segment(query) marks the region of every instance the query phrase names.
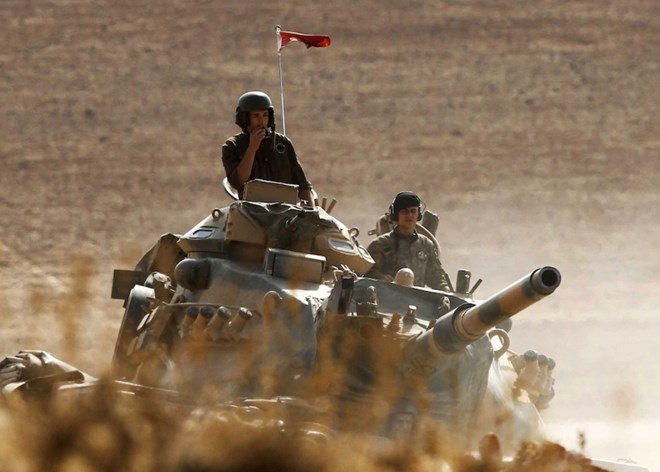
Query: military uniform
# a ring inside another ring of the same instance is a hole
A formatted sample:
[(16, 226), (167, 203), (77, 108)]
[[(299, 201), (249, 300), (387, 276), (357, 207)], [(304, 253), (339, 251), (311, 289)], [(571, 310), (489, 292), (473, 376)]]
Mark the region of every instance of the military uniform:
[(376, 263), (365, 276), (380, 279), (384, 279), (386, 275), (394, 277), (400, 268), (409, 268), (415, 273), (414, 285), (419, 286), (428, 286), (435, 289), (449, 290), (447, 274), (442, 267), (436, 247), (429, 238), (416, 232), (410, 235), (404, 233), (396, 229), (379, 237), (370, 243), (368, 250)]
[[(300, 190), (307, 190), (313, 187), (307, 179), (290, 140), (286, 136), (276, 133), (275, 136), (277, 149), (273, 149), (272, 137), (263, 141), (256, 153), (255, 158), (249, 180), (260, 179), (298, 185)], [(243, 189), (238, 182), (237, 168), (249, 146), (249, 134), (242, 132), (227, 140), (222, 147), (222, 159), (224, 168), (230, 184), (239, 190), (239, 196), (243, 196)]]

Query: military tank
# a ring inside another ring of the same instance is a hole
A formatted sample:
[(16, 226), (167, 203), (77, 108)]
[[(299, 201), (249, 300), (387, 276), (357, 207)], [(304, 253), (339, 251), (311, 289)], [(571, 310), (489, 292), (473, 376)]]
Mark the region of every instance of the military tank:
[[(195, 417), (201, 405), (204, 411), (250, 424), (275, 424), (281, 434), (324, 442), (339, 432), (359, 433), (377, 439), (418, 443), (428, 426), (445, 429), (453, 444), (500, 461), (503, 454), (511, 454), (525, 440), (545, 440), (541, 412), (554, 397), (553, 359), (532, 350), (519, 354), (510, 350), (511, 318), (556, 290), (562, 279), (557, 268), (539, 267), (485, 300), (473, 297), (480, 280), (471, 285), (471, 272), (460, 269), (448, 292), (416, 286), (405, 268), (391, 282), (364, 277), (374, 261), (358, 240), (359, 232), (329, 215), (335, 202), (314, 207), (298, 201), (297, 187), (263, 180), (247, 183), (243, 199), (216, 209), (184, 235), (164, 234), (131, 270), (114, 270), (112, 297), (123, 301), (124, 311), (113, 355), (112, 390), (129, 398), (141, 397)], [(23, 351), (0, 361), (0, 390), (3, 396), (15, 394), (38, 397), (99, 391), (110, 382), (83, 372), (43, 351)], [(419, 230), (433, 238), (438, 219), (429, 213), (422, 217)], [(646, 470), (621, 462), (593, 461), (607, 470)], [(387, 231), (387, 219), (380, 219), (375, 232)]]
[[(364, 277), (374, 261), (358, 240), (359, 230), (349, 228), (329, 213), (333, 204), (314, 207), (298, 201), (297, 187), (263, 180), (247, 183), (243, 198), (223, 208), (217, 208), (184, 235), (164, 234), (132, 270), (115, 270), (111, 297), (124, 300), (124, 312), (113, 356), (116, 384), (133, 395), (146, 394), (193, 407), (200, 404), (276, 412), (289, 430), (324, 436), (330, 431), (350, 431), (391, 438), (410, 437), (425, 421), (437, 423), (470, 448), (486, 433), (495, 432), (503, 447), (515, 448), (522, 439), (542, 439), (544, 430), (538, 411), (548, 406), (553, 394), (552, 360), (531, 350), (520, 356), (509, 349), (510, 318), (555, 291), (562, 277), (554, 267), (539, 267), (486, 300), (475, 300), (469, 271), (459, 271), (455, 286), (448, 292), (414, 286), (405, 270), (391, 282)], [(2, 387), (29, 393), (88, 388), (98, 381), (42, 351), (25, 351), (0, 363)]]
[(413, 432), (424, 417), (445, 425), (469, 446), (486, 432), (496, 431), (502, 443), (513, 447), (523, 439), (541, 439), (544, 431), (538, 411), (547, 406), (553, 395), (552, 360), (531, 350), (521, 356), (509, 350), (509, 318), (553, 292), (560, 285), (561, 275), (554, 267), (540, 267), (502, 291), (483, 301), (474, 300), (469, 271), (459, 271), (455, 289), (445, 292), (414, 286), (404, 272), (393, 283), (364, 277), (374, 261), (358, 240), (359, 232), (331, 216), (323, 204), (316, 208), (298, 202), (296, 187), (262, 180), (247, 183), (244, 198), (224, 208), (218, 208), (184, 235), (165, 234), (132, 270), (115, 270), (112, 297), (124, 300), (124, 313), (112, 361), (118, 375), (124, 382), (177, 392), (193, 404), (211, 392), (217, 402), (253, 402), (257, 399), (275, 399), (292, 407), (306, 421), (314, 420), (336, 429), (392, 436)]
[[(314, 207), (298, 201), (297, 187), (273, 182), (249, 181), (243, 199), (214, 210), (184, 235), (164, 234), (131, 270), (114, 270), (112, 297), (124, 301), (124, 312), (113, 355), (113, 378), (91, 376), (41, 350), (21, 351), (0, 361), (0, 398), (18, 394), (26, 398), (92, 393), (107, 398), (108, 388), (137, 407), (142, 404), (172, 405), (177, 415), (204, 420), (207, 411), (221, 423), (273, 428), (287, 437), (325, 443), (338, 432), (364, 433), (364, 437), (415, 445), (430, 428), (447, 430), (452, 443), (481, 457), (482, 463), (498, 466), (526, 440), (540, 441), (546, 439), (540, 411), (547, 408), (554, 395), (553, 359), (532, 350), (519, 354), (510, 350), (511, 318), (555, 291), (562, 279), (557, 268), (539, 267), (483, 301), (473, 297), (480, 280), (471, 286), (471, 272), (462, 269), (447, 292), (412, 285), (414, 274), (403, 268), (391, 282), (364, 277), (374, 261), (358, 240), (359, 232), (329, 215), (335, 202)], [(648, 470), (627, 462), (574, 458), (555, 448), (559, 458), (612, 470)], [(434, 240), (437, 217), (424, 213), (418, 230)], [(388, 231), (387, 218), (381, 218), (374, 233)]]

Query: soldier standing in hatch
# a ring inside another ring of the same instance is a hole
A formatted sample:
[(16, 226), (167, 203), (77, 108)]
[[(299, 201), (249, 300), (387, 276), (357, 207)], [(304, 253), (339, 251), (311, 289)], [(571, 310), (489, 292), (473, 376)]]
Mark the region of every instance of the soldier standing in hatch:
[(396, 223), (394, 230), (379, 237), (370, 243), (368, 250), (376, 264), (364, 276), (392, 281), (399, 270), (403, 268), (410, 268), (414, 274), (414, 286), (428, 286), (435, 289), (449, 291), (448, 277), (440, 261), (438, 251), (434, 244), (428, 237), (417, 233), (416, 224), (421, 219), (422, 207), (422, 201), (415, 193), (406, 191), (398, 193), (389, 208), (389, 217), (391, 221)]
[(261, 179), (298, 185), (300, 199), (305, 200), (313, 207), (312, 186), (307, 179), (291, 142), (286, 136), (275, 132), (274, 108), (268, 95), (259, 91), (251, 91), (242, 95), (238, 101), (235, 121), (242, 131), (226, 141), (222, 147), (222, 161), (229, 183), (237, 190), (242, 199), (245, 183), (254, 179)]

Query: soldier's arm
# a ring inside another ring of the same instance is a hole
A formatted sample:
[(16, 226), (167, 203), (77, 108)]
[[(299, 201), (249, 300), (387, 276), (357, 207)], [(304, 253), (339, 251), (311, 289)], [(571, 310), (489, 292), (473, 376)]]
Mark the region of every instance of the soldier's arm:
[(365, 277), (390, 281), (394, 280), (392, 276), (384, 272), (386, 265), (386, 258), (385, 253), (378, 240), (374, 240), (369, 245), (367, 249), (374, 260), (374, 264), (371, 268), (365, 275)]
[(250, 178), (252, 174), (252, 170), (257, 152), (265, 135), (266, 130), (262, 128), (252, 129), (249, 135), (249, 139), (247, 148), (241, 157), (235, 169), (236, 175), (236, 179), (238, 186), (237, 188), (241, 188)]
[(432, 246), (432, 256), (429, 261), (429, 265), (427, 266), (425, 279), (428, 286), (437, 290), (450, 291), (449, 281), (449, 277), (442, 265), (436, 248)]
[(225, 173), (230, 184), (236, 189), (240, 189), (237, 167), (240, 163), (240, 157), (235, 143), (231, 139), (226, 141), (222, 147), (222, 160)]
[(299, 198), (308, 202), (309, 206), (313, 207), (317, 207), (316, 206), (311, 189), (307, 189), (303, 190), (299, 190)]

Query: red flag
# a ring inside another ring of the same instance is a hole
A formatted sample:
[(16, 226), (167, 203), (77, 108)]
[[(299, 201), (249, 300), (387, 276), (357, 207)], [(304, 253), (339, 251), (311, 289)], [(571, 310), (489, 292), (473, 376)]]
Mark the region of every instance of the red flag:
[(314, 47), (328, 47), (331, 43), (330, 37), (326, 35), (322, 35), (304, 34), (295, 32), (283, 31), (279, 31), (279, 50), (291, 42), (301, 42), (305, 44), (307, 48)]

